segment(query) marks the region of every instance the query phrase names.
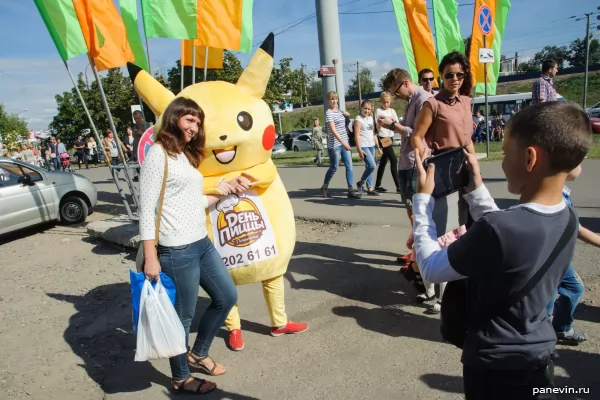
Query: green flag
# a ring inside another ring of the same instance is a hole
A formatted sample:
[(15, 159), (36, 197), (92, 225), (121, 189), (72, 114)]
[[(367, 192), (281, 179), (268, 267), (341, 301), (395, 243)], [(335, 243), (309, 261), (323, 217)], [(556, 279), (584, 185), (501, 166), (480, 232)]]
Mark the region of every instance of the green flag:
[(121, 15), (125, 26), (128, 41), (134, 56), (134, 64), (147, 71), (149, 71), (148, 60), (147, 62), (146, 54), (141, 39), (138, 26), (138, 18), (136, 0), (120, 0)]
[(454, 0), (433, 0), (434, 31), (435, 33), (437, 57), (439, 62), (444, 56), (455, 50), (465, 54), (465, 48), (457, 16), (458, 14), (458, 3)]
[(392, 0), (392, 2), (400, 34), (403, 47), (407, 62), (408, 71), (412, 79), (416, 82), (418, 81), (418, 74), (415, 57), (411, 40), (411, 36), (403, 0)]
[(244, 53), (248, 53), (252, 51), (253, 35), (253, 0), (243, 0), (242, 17), (241, 42), (239, 51)]
[[(488, 66), (488, 95), (496, 95), (496, 91), (500, 68), (500, 60), (502, 41), (506, 26), (506, 23), (511, 4), (509, 0), (497, 0), (496, 5), (494, 25), (494, 39), (490, 47), (494, 50), (495, 59), (493, 63)], [(485, 87), (483, 79), (481, 83), (477, 82), (475, 89), (475, 93), (484, 93)]]
[(62, 59), (66, 61), (69, 59), (88, 52), (87, 46), (83, 36), (77, 15), (74, 8), (72, 0), (34, 0), (35, 4)]
[(160, 38), (197, 39), (197, 25), (196, 21), (197, 7), (197, 0), (141, 0), (142, 12), (145, 30), (145, 36), (148, 38)]

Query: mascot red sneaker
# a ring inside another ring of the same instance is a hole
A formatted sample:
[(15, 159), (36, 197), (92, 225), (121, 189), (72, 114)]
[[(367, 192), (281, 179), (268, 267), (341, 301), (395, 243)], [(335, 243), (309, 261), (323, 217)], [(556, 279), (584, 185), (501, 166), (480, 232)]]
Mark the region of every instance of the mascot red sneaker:
[[(244, 175), (253, 181), (252, 187), (242, 194), (223, 197), (216, 205), (207, 210), (207, 227), (209, 234), (237, 286), (261, 281), (265, 299), (271, 322), (271, 336), (305, 332), (309, 325), (289, 321), (285, 311), (284, 292), (284, 276), (293, 252), (296, 238), (294, 214), (287, 192), (271, 159), (271, 152), (276, 135), (270, 107), (262, 100), (273, 68), (274, 36), (270, 33), (235, 84), (221, 81), (202, 82), (189, 86), (177, 95), (195, 100), (205, 113), (206, 157), (199, 168), (204, 177), (204, 194), (219, 194), (215, 187), (223, 179), (229, 180)], [(130, 76), (138, 93), (158, 117), (175, 96), (145, 71), (132, 64), (128, 64)], [(225, 323), (230, 333), (228, 342), (230, 349), (238, 351), (244, 348), (238, 304), (232, 310)], [(160, 117), (154, 130), (158, 132), (161, 121)]]

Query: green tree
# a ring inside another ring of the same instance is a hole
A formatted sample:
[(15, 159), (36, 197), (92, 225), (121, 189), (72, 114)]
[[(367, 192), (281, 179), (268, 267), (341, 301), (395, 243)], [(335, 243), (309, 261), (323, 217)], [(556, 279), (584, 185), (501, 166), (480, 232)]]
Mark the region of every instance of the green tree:
[[(586, 44), (585, 40), (579, 39), (575, 39), (570, 45), (569, 49), (570, 53), (566, 59), (571, 66), (585, 66), (586, 50)], [(600, 63), (600, 43), (597, 39), (593, 39), (590, 41), (589, 52), (589, 65)]]
[(308, 85), (309, 81), (307, 75), (302, 73), (301, 69), (291, 69), (292, 58), (281, 58), (279, 64), (274, 66), (265, 94), (264, 100), (270, 105), (288, 98), (293, 104), (302, 103), (303, 85)]
[(541, 66), (544, 61), (550, 59), (555, 60), (560, 68), (564, 67), (564, 63), (569, 60), (568, 59), (570, 52), (566, 46), (545, 46), (541, 51), (536, 53), (532, 60), (534, 65), (538, 66), (537, 70), (541, 70)]
[(6, 112), (4, 105), (0, 102), (0, 139), (3, 143), (4, 149), (11, 152), (20, 149), (20, 143), (28, 138), (27, 123), (16, 114), (10, 114)]
[(362, 94), (374, 93), (375, 89), (375, 85), (372, 78), (372, 74), (369, 68), (362, 67), (360, 70), (358, 78), (355, 76), (351, 79), (350, 84), (346, 92), (347, 96), (354, 96), (359, 94), (359, 87), (358, 83), (360, 79), (360, 89)]
[(534, 60), (528, 60), (530, 61), (520, 63), (518, 66), (518, 70), (521, 72), (525, 73), (532, 72), (539, 72), (540, 70), (540, 66), (535, 64), (536, 63), (532, 61)]
[(323, 100), (323, 86), (322, 79), (317, 77), (317, 74), (313, 72), (308, 76), (307, 91), (307, 95), (309, 104), (315, 103)]
[(472, 37), (470, 36), (468, 37), (463, 39), (464, 44), (465, 48), (465, 55), (469, 56), (470, 49), (471, 45), (471, 41)]
[[(224, 51), (223, 68), (221, 69), (209, 69), (207, 72), (207, 81), (214, 81), (218, 80), (232, 83), (236, 83), (243, 71), (241, 63), (237, 57), (232, 53), (228, 51)], [(181, 91), (181, 60), (176, 60), (176, 66), (168, 70), (167, 75), (167, 88), (176, 95)], [(192, 66), (184, 66), (184, 85), (186, 87), (192, 84)], [(204, 75), (203, 68), (196, 68), (195, 81), (197, 83), (204, 81)]]
[[(107, 75), (100, 78), (119, 138), (124, 138), (126, 127), (132, 123), (131, 110), (131, 105), (139, 104), (139, 99), (134, 89), (129, 77), (124, 76), (119, 68), (108, 70)], [(57, 131), (57, 135), (69, 149), (82, 129), (92, 129), (74, 87), (71, 91), (56, 95), (57, 113), (48, 127)], [(77, 84), (89, 110), (94, 123), (101, 134), (109, 128), (108, 119), (100, 98), (97, 82), (93, 82), (88, 90), (82, 74), (79, 74)]]
[(384, 85), (384, 81), (387, 75), (383, 73), (379, 79), (378, 84), (378, 88), (382, 90), (383, 90)]

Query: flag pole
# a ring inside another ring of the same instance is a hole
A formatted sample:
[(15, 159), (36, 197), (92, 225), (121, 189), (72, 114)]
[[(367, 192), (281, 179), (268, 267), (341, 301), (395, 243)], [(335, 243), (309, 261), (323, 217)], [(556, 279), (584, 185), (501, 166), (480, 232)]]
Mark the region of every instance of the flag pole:
[[(63, 61), (72, 82), (78, 96), (82, 104), (87, 117), (94, 133), (94, 135), (98, 144), (97, 149), (100, 148), (106, 160), (110, 160), (103, 147), (98, 132), (85, 102), (77, 84), (72, 74), (68, 65), (67, 60)], [(133, 216), (126, 197), (123, 191), (119, 185), (117, 185), (118, 190), (128, 215), (131, 219)], [(108, 161), (109, 169), (112, 173), (112, 165)]]
[(192, 47), (192, 85), (196, 84), (195, 83), (196, 62), (196, 46), (195, 43)]
[(180, 72), (181, 80), (181, 91), (183, 91), (184, 87), (184, 70), (183, 57), (181, 60), (181, 74)]
[(207, 79), (208, 59), (209, 54), (209, 50), (208, 46), (205, 46), (205, 54), (204, 71), (204, 80), (206, 83)]
[(147, 58), (149, 71), (148, 71), (152, 76), (151, 60), (150, 55), (150, 51), (148, 39), (149, 38), (145, 37), (146, 46), (147, 54)]
[(135, 205), (139, 210), (139, 200), (130, 176), (129, 175), (129, 170), (123, 151), (121, 147), (121, 142), (118, 135), (106, 98), (96, 67), (94, 60), (87, 54), (91, 64), (91, 68), (93, 72), (98, 85), (101, 98), (108, 120), (110, 128), (113, 132), (115, 141), (116, 141), (118, 153), (124, 164), (124, 171), (125, 177), (128, 183)]

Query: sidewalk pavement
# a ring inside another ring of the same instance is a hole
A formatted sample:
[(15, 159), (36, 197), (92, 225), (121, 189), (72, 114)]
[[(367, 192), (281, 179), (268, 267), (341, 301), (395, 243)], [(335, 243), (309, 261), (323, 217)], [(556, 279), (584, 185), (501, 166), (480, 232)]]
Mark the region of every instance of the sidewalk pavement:
[[(332, 198), (325, 198), (319, 193), (327, 168), (310, 165), (305, 166), (280, 166), (278, 170), (286, 187), (293, 206), (296, 218), (311, 220), (339, 221), (352, 224), (379, 226), (389, 226), (410, 229), (410, 224), (399, 195), (396, 191), (388, 167), (384, 174), (382, 185), (391, 191), (378, 197), (364, 196), (360, 199), (350, 199), (346, 197), (345, 167), (339, 167), (328, 188)], [(573, 200), (582, 225), (596, 232), (600, 232), (600, 199), (597, 194), (597, 177), (600, 173), (600, 160), (585, 160), (583, 167), (583, 174), (574, 182), (569, 182)], [(517, 196), (509, 194), (500, 162), (486, 162), (480, 164), (485, 183), (501, 209), (507, 208), (517, 203)], [(93, 169), (83, 172), (97, 184), (99, 192), (99, 208), (119, 207), (120, 200), (113, 181), (106, 181), (108, 172), (103, 169)], [(113, 232), (117, 238), (110, 240), (129, 247), (137, 247), (137, 239), (125, 236), (115, 228), (116, 220), (102, 223), (90, 223), (90, 234), (102, 237), (104, 231)], [(353, 167), (352, 181), (354, 186), (364, 172), (364, 166), (356, 163)], [(132, 226), (124, 226), (128, 233)], [(100, 232), (92, 232), (100, 228)]]
[[(348, 199), (345, 177), (346, 172), (345, 167), (339, 167), (329, 186), (329, 193), (334, 197), (325, 199), (320, 193), (327, 167), (307, 166), (295, 166), (293, 167), (280, 167), (279, 172), (290, 196), (297, 219), (333, 220), (356, 224), (387, 226), (387, 225), (408, 228), (410, 225), (399, 194), (395, 193), (395, 187), (388, 167), (384, 173), (382, 185), (390, 191), (378, 197), (364, 196), (360, 199)], [(600, 232), (600, 199), (597, 194), (597, 183), (596, 178), (600, 173), (600, 160), (585, 160), (583, 167), (583, 173), (577, 181), (568, 183), (571, 190), (576, 210), (585, 227), (588, 223), (590, 229)], [(485, 162), (480, 165), (485, 184), (496, 201), (499, 208), (504, 209), (516, 204), (518, 197), (508, 192), (506, 181), (500, 162)], [(364, 165), (356, 164), (353, 167), (353, 186), (360, 179), (364, 169)]]

